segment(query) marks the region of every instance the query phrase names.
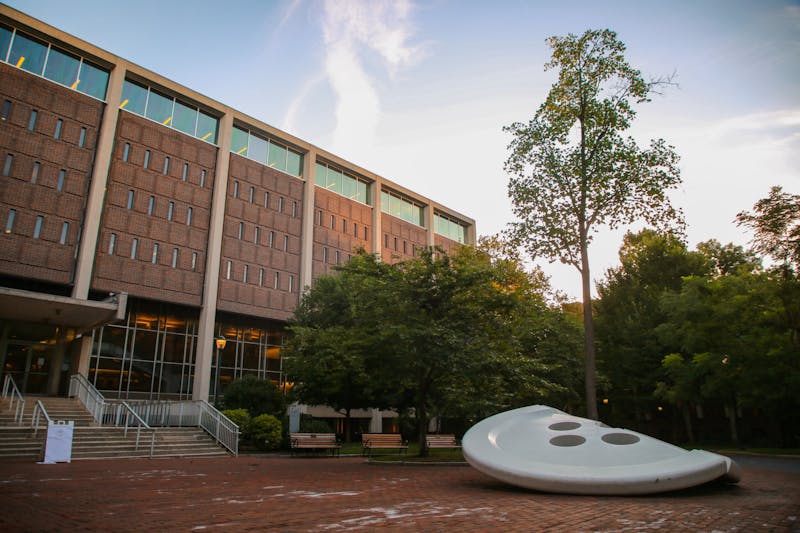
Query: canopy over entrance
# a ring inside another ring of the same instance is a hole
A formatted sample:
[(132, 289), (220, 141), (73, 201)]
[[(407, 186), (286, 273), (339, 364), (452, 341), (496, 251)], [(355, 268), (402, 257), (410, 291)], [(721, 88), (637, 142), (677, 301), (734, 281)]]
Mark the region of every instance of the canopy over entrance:
[(45, 324), (73, 329), (78, 333), (86, 332), (102, 325), (124, 319), (127, 305), (127, 293), (122, 293), (113, 295), (102, 301), (85, 300), (36, 292), (0, 287), (0, 321), (9, 320)]

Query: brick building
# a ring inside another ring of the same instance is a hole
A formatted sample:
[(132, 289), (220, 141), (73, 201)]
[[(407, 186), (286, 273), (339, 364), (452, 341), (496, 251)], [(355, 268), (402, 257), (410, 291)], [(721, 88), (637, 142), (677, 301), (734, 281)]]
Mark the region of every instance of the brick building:
[[(0, 225), (0, 355), (3, 369), (26, 393), (63, 394), (68, 376), (80, 372), (108, 397), (167, 399), (209, 399), (223, 390), (226, 383), (246, 373), (284, 384), (281, 360), (285, 321), (290, 317), (304, 287), (348, 258), (358, 246), (390, 262), (412, 257), (422, 247), (437, 245), (447, 250), (475, 239), (474, 220), (324, 150), (10, 8), (0, 4)], [(225, 337), (225, 347), (217, 353), (214, 339)]]

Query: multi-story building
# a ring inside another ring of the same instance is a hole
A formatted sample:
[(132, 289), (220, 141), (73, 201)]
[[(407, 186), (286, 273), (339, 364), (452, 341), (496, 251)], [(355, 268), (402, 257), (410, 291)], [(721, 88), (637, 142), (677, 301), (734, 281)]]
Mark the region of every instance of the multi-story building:
[[(209, 399), (235, 378), (249, 373), (284, 384), (281, 359), (285, 321), (291, 316), (304, 288), (361, 247), (388, 262), (413, 257), (419, 248), (437, 245), (447, 250), (475, 240), (475, 221), (320, 148), (6, 6), (0, 5), (0, 220), (0, 354), (3, 370), (27, 393), (59, 394), (70, 374), (81, 373), (111, 398)], [(225, 337), (225, 347), (217, 352), (215, 339)]]

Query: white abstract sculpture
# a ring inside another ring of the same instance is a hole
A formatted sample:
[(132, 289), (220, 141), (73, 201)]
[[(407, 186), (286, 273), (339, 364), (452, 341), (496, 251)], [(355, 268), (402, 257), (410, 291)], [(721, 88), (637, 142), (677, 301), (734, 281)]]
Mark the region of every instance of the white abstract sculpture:
[(628, 430), (608, 427), (600, 422), (569, 415), (551, 407), (535, 405), (504, 412), (485, 419), (469, 429), (462, 439), (464, 456), (471, 466), (488, 475), (514, 485), (548, 492), (602, 495), (627, 495), (656, 493), (692, 487), (724, 476), (733, 483), (740, 479), (739, 467), (730, 458), (700, 450), (688, 451), (648, 436)]

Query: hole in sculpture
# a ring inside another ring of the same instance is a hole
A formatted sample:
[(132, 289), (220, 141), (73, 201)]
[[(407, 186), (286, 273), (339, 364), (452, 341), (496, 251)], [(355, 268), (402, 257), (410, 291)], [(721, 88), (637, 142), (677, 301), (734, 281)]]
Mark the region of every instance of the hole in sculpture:
[(601, 439), (605, 442), (610, 444), (619, 445), (628, 445), (633, 444), (639, 442), (640, 438), (635, 435), (627, 433), (610, 433), (602, 436)]
[(586, 440), (584, 437), (577, 435), (559, 435), (561, 436), (554, 437), (549, 441), (552, 445), (556, 446), (565, 447), (569, 447), (578, 446), (586, 442)]
[(579, 428), (582, 424), (575, 422), (568, 421), (566, 422), (560, 422), (551, 424), (547, 429), (558, 431), (564, 431), (573, 430)]

